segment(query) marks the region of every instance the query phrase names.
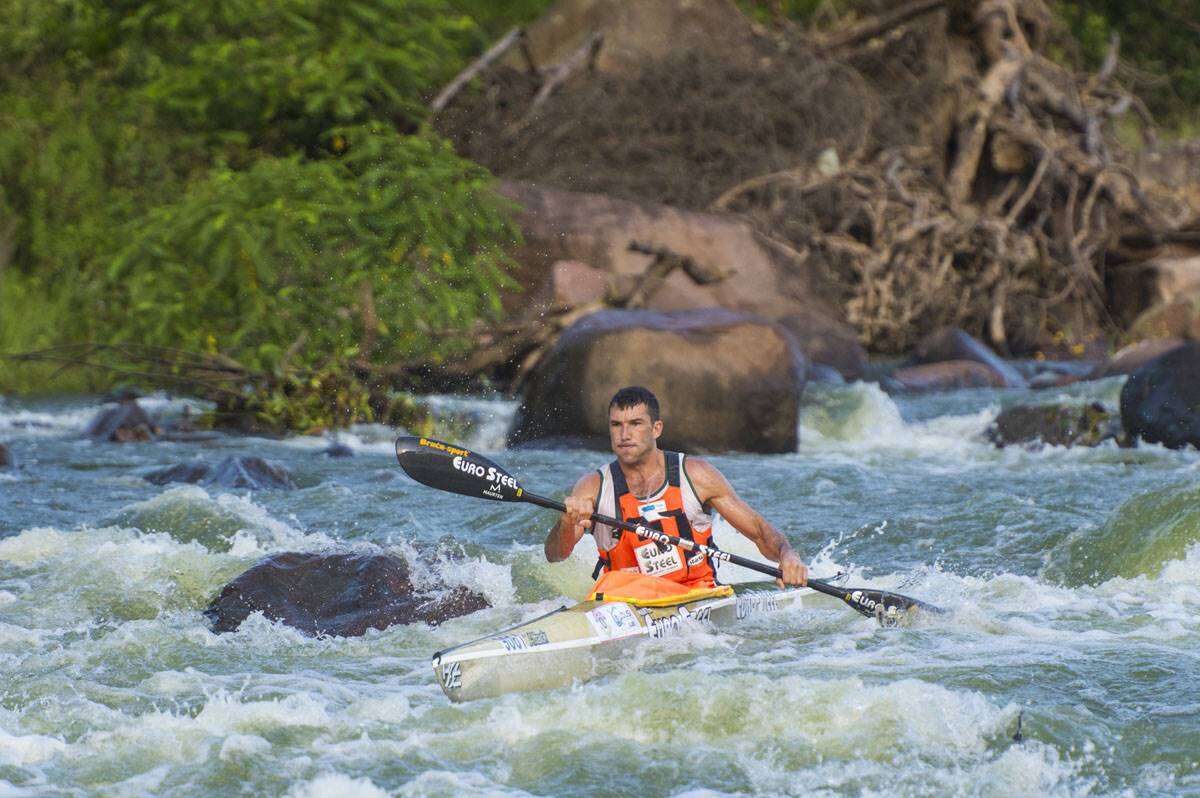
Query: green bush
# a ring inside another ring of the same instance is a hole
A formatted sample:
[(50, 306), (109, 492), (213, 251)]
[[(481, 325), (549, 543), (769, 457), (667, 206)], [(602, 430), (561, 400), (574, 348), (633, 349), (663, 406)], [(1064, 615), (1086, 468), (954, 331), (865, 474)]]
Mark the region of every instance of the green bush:
[[(455, 155), (447, 143), (432, 138), (403, 136), (387, 128), (355, 127), (332, 132), (333, 154), (318, 159), (264, 158), (245, 171), (217, 169), (174, 202), (158, 206), (128, 224), (125, 244), (110, 262), (100, 294), (111, 299), (106, 311), (121, 340), (167, 344), (195, 350), (220, 350), (252, 368), (274, 370), (289, 347), (295, 364), (309, 364), (330, 356), (388, 361), (420, 357), (436, 360), (461, 352), (472, 321), (499, 313), (498, 288), (504, 283), (505, 245), (516, 239), (502, 203), (489, 189), (485, 171)], [(372, 351), (359, 351), (373, 339)]]
[[(131, 342), (220, 352), (261, 370), (409, 359), (439, 360), (462, 352), (472, 325), (499, 312), (498, 290), (505, 284), (506, 249), (517, 239), (505, 203), (490, 190), (491, 177), (423, 128), (424, 101), (478, 51), (485, 36), (469, 15), (449, 0), (235, 0), (199, 4), (171, 0), (0, 0), (7, 30), (0, 40), (0, 353), (67, 341)], [(20, 305), (34, 296), (53, 310), (57, 323), (47, 327)], [(20, 387), (0, 369), (0, 391)]]

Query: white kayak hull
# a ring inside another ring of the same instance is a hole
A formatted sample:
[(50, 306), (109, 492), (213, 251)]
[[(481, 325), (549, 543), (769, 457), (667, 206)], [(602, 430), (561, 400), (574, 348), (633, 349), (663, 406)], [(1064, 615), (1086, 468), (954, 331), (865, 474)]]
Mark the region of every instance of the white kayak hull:
[(566, 606), (508, 629), (438, 652), (432, 658), (439, 685), (452, 701), (462, 702), (517, 692), (552, 689), (593, 678), (602, 660), (621, 654), (639, 640), (666, 637), (679, 632), (687, 624), (705, 624), (724, 629), (735, 627), (763, 614), (802, 606), (818, 594), (810, 589), (779, 590), (769, 585), (738, 586), (733, 596), (703, 598), (669, 607), (640, 607), (621, 602), (585, 601), (573, 606)]

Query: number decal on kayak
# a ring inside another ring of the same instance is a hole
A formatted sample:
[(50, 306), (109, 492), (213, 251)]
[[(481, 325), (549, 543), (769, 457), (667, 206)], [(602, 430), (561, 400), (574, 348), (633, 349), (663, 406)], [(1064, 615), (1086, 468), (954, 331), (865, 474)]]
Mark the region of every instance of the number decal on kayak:
[(604, 604), (586, 613), (590, 625), (597, 636), (604, 638), (620, 637), (638, 631), (641, 627), (634, 610), (627, 604), (615, 602)]
[(448, 690), (453, 690), (461, 688), (461, 665), (457, 662), (453, 662), (443, 666), (441, 674), (443, 686)]

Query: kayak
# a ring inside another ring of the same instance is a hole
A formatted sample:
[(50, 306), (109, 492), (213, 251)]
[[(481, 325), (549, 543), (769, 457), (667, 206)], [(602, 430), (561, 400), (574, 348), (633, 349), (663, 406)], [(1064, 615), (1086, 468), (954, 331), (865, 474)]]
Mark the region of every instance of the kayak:
[(432, 663), (438, 682), (450, 701), (463, 702), (517, 692), (554, 689), (585, 681), (599, 674), (601, 661), (626, 655), (637, 642), (668, 637), (690, 627), (734, 628), (764, 614), (802, 606), (817, 594), (809, 588), (779, 590), (771, 583), (753, 583), (717, 589), (697, 598), (643, 602), (604, 599), (603, 594), (571, 606), (562, 607), (509, 628), (433, 654)]

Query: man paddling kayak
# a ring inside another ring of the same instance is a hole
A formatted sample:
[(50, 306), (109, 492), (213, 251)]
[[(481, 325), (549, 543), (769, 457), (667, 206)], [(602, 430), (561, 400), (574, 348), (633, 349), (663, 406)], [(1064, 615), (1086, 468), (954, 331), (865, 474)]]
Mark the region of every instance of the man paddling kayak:
[(715, 585), (715, 563), (701, 552), (691, 554), (680, 547), (664, 545), (590, 520), (594, 511), (620, 519), (647, 525), (663, 532), (712, 547), (712, 512), (716, 512), (755, 544), (764, 557), (778, 563), (782, 576), (779, 586), (807, 584), (808, 567), (792, 549), (785, 537), (738, 496), (721, 472), (704, 460), (658, 449), (657, 441), (663, 430), (658, 400), (648, 389), (634, 386), (620, 389), (609, 403), (609, 423), (611, 446), (618, 459), (604, 468), (581, 477), (564, 503), (567, 511), (546, 537), (545, 552), (549, 562), (566, 559), (584, 534), (591, 528), (601, 555), (592, 578), (614, 572), (635, 572), (679, 583), (687, 588), (706, 588)]

